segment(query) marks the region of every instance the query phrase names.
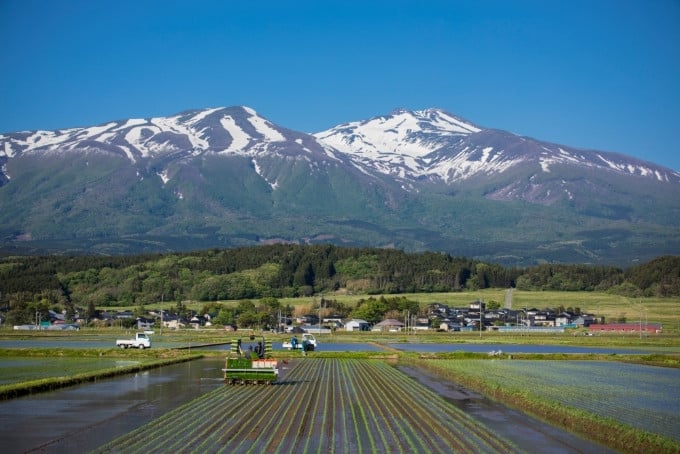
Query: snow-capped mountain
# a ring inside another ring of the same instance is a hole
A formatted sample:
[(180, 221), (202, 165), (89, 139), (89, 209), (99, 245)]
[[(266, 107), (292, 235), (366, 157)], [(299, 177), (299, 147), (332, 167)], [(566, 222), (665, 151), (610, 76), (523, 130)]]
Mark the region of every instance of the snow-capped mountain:
[(623, 263), (667, 253), (680, 253), (680, 175), (672, 170), (619, 154), (577, 149), (483, 127), (441, 110), (397, 111), (367, 120), (347, 123), (313, 135), (294, 131), (273, 123), (246, 106), (186, 111), (169, 117), (112, 121), (97, 126), (48, 131), (29, 131), (0, 134), (0, 251), (127, 253), (247, 245), (274, 242), (331, 242), (343, 245), (397, 247), (408, 250), (438, 250), (512, 265), (547, 261)]
[(120, 149), (133, 163), (139, 159), (178, 152), (188, 155), (197, 155), (209, 152), (229, 154), (247, 154), (255, 148), (264, 149), (270, 144), (287, 141), (284, 132), (249, 108), (219, 108), (185, 112), (174, 116), (145, 119), (132, 119), (121, 121), (113, 121), (99, 126), (51, 131), (34, 131), (0, 135), (4, 154), (10, 158), (21, 153), (96, 149), (109, 150)]
[(651, 163), (614, 153), (576, 149), (561, 145), (552, 144), (498, 130), (486, 129), (439, 109), (429, 109), (418, 111), (396, 110), (389, 115), (343, 124), (322, 132), (314, 134), (318, 139), (335, 148), (356, 157), (368, 165), (392, 176), (408, 179), (429, 178), (439, 179), (447, 183), (454, 183), (480, 175), (498, 174), (507, 171), (513, 167), (532, 163), (538, 165), (542, 172), (549, 173), (552, 167), (561, 164), (587, 167), (604, 171), (654, 178), (660, 181), (680, 182), (680, 173)]
[(451, 146), (470, 134), (481, 132), (480, 128), (440, 110), (429, 109), (421, 111), (398, 110), (387, 116), (376, 117), (369, 120), (346, 123), (322, 132), (314, 134), (320, 140), (337, 149), (354, 156), (363, 162), (387, 174), (404, 178), (417, 178), (431, 173), (433, 154), (442, 149)]
[[(102, 152), (119, 154), (126, 157), (134, 164), (144, 160), (170, 158), (168, 163), (186, 158), (213, 155), (250, 157), (257, 169), (257, 158), (288, 151), (292, 148), (299, 152), (324, 155), (330, 159), (337, 159), (337, 151), (320, 143), (311, 136), (286, 129), (273, 124), (248, 107), (232, 107), (188, 111), (169, 117), (113, 121), (99, 126), (50, 131), (30, 131), (0, 135), (0, 157), (10, 158), (29, 153), (43, 154), (71, 152)], [(169, 177), (169, 168), (160, 168), (159, 175), (166, 183)]]

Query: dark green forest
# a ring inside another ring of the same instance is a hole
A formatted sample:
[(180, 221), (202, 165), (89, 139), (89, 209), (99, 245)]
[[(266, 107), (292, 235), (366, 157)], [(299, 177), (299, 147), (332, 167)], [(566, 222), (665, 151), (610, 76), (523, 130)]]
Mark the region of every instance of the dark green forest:
[(393, 249), (363, 248), (346, 248), (330, 245), (280, 245), (208, 250), (185, 253), (121, 256), (0, 256), (0, 307), (4, 312), (28, 302), (42, 302), (47, 305), (60, 305), (70, 311), (77, 307), (143, 306), (161, 301), (200, 301), (208, 303), (215, 301), (307, 296), (332, 292), (339, 289), (370, 295), (397, 295), (405, 293), (442, 292), (513, 287), (524, 290), (603, 291), (633, 297), (652, 296), (667, 297), (680, 295), (680, 256), (664, 256), (627, 269), (605, 266), (546, 264), (524, 268), (508, 268), (467, 258), (459, 258), (440, 253), (408, 253)]

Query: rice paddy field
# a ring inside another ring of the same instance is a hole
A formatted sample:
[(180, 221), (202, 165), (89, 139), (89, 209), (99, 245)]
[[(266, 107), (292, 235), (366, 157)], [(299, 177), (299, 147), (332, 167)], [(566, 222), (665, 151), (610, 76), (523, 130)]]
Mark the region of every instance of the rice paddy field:
[[(619, 318), (664, 324), (662, 334), (615, 333), (589, 336), (580, 331), (553, 334), (457, 333), (336, 333), (318, 336), (320, 348), (303, 361), (296, 352), (275, 352), (289, 370), (280, 382), (267, 386), (221, 386), (98, 448), (103, 452), (519, 452), (527, 450), (480, 424), (436, 392), (400, 372), (394, 362), (437, 373), (439, 383), (468, 387), (510, 406), (602, 444), (620, 452), (680, 452), (680, 299), (647, 298), (637, 301), (599, 293), (528, 292), (513, 291), (512, 308), (577, 307), (612, 321)], [(30, 388), (26, 392), (42, 392), (104, 376), (113, 376), (192, 357), (192, 347), (229, 342), (236, 334), (217, 329), (164, 330), (153, 335), (153, 348), (146, 351), (121, 351), (113, 346), (116, 338), (129, 337), (133, 332), (114, 328), (84, 329), (78, 332), (18, 332), (0, 328), (0, 390), (35, 383), (51, 383)], [(562, 345), (584, 347), (610, 347), (636, 351), (640, 354), (520, 354), (511, 359), (485, 358), (485, 353), (434, 353), (396, 350), (393, 345), (400, 344), (482, 344), (481, 348), (506, 344)], [(506, 302), (506, 290), (487, 290), (482, 292), (407, 295), (424, 306), (435, 301), (461, 308), (476, 300)], [(347, 352), (324, 351), (324, 344), (373, 345), (376, 351), (351, 350)], [(302, 313), (319, 301), (311, 298), (280, 302), (293, 305)], [(357, 302), (358, 296), (338, 295), (336, 299), (350, 305)], [(197, 355), (225, 356), (225, 351), (201, 350)], [(289, 335), (264, 334), (275, 342), (287, 339)], [(12, 398), (20, 394), (12, 391), (2, 398)]]
[(142, 360), (138, 359), (132, 360), (121, 358), (92, 358), (88, 360), (81, 357), (63, 357), (59, 358), (49, 357), (35, 358), (37, 357), (6, 356), (1, 358), (2, 372), (0, 372), (0, 386), (34, 380), (62, 377), (67, 377), (80, 374), (90, 373), (107, 369), (128, 367), (132, 365), (138, 365), (151, 360)]
[(380, 360), (330, 359), (307, 359), (297, 362), (281, 383), (267, 386), (228, 386), (215, 390), (156, 420), (103, 446), (98, 452), (176, 452), (273, 453), (386, 453), (449, 452), (501, 453), (516, 452), (517, 448), (502, 437), (475, 422), (469, 415), (448, 403), (440, 396)]
[(607, 361), (577, 361), (467, 360), (435, 360), (433, 367), (468, 375), (471, 380), (483, 380), (487, 386), (503, 387), (510, 392), (522, 393), (549, 402), (585, 411), (603, 418), (609, 418), (636, 428), (673, 439), (680, 443), (680, 369), (650, 366)]

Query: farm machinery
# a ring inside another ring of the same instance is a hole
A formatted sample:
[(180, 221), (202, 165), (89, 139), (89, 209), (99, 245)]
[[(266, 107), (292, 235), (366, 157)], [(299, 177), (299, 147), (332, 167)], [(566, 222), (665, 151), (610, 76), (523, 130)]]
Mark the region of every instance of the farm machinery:
[(310, 351), (314, 351), (318, 344), (316, 339), (313, 334), (309, 333), (304, 333), (302, 336), (302, 342), (295, 336), (289, 341), (282, 342), (282, 348), (290, 350), (301, 350), (304, 352)]
[(279, 372), (278, 367), (278, 361), (272, 357), (272, 346), (271, 341), (262, 338), (255, 343), (255, 336), (250, 336), (250, 344), (246, 347), (241, 339), (232, 339), (231, 344), (230, 352), (223, 370), (225, 383), (230, 385), (239, 384), (270, 384), (276, 380)]

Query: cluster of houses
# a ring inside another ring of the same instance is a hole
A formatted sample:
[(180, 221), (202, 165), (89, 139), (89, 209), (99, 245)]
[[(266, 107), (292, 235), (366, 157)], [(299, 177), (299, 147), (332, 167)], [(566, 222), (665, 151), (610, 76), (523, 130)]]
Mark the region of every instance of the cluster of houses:
[[(569, 328), (588, 328), (590, 332), (636, 332), (659, 333), (663, 329), (659, 323), (625, 323), (599, 324), (594, 314), (577, 314), (567, 311), (558, 312), (547, 309), (525, 308), (521, 310), (503, 309), (487, 310), (485, 303), (481, 301), (475, 301), (464, 307), (450, 307), (446, 304), (434, 303), (429, 306), (425, 316), (411, 316), (401, 320), (387, 318), (375, 324), (359, 319), (344, 319), (340, 316), (331, 316), (320, 319), (312, 314), (301, 316), (294, 319), (287, 317), (281, 318), (278, 325), (278, 332), (306, 332), (322, 334), (337, 331), (371, 331), (392, 332), (437, 331), (441, 332), (474, 331), (484, 330), (505, 332), (520, 331), (563, 332)], [(149, 311), (144, 317), (135, 316), (132, 311), (100, 312), (93, 321), (113, 326), (127, 320), (135, 320), (134, 324), (138, 330), (151, 330), (160, 323), (163, 328), (173, 329), (211, 327), (211, 314), (200, 315), (192, 311), (186, 318), (163, 311)], [(86, 320), (78, 320), (71, 324), (65, 322), (63, 315), (50, 310), (48, 320), (36, 325), (15, 326), (14, 329), (75, 329), (84, 324)], [(236, 331), (237, 326), (229, 325), (224, 329)]]
[[(408, 331), (437, 331), (441, 332), (472, 331), (486, 330), (510, 331), (514, 330), (563, 331), (568, 328), (588, 327), (598, 322), (593, 314), (576, 314), (566, 311), (558, 313), (548, 309), (525, 308), (521, 310), (503, 309), (487, 310), (485, 303), (481, 301), (475, 301), (464, 307), (450, 307), (446, 304), (436, 303), (429, 305), (426, 316), (414, 316), (401, 320), (387, 318), (375, 324), (359, 319), (344, 320), (339, 317), (324, 317), (320, 324), (314, 314), (296, 318), (294, 326), (297, 330), (316, 333), (330, 332), (335, 330), (354, 331), (387, 331), (391, 332)], [(286, 330), (291, 331), (294, 327), (288, 326)]]
[(596, 315), (590, 314), (577, 314), (567, 311), (558, 312), (550, 309), (524, 308), (520, 310), (501, 308), (494, 310), (487, 310), (485, 303), (481, 301), (475, 301), (467, 307), (459, 308), (451, 308), (444, 304), (435, 303), (429, 307), (428, 316), (432, 319), (440, 321), (439, 330), (446, 331), (480, 330), (480, 324), (482, 330), (494, 330), (503, 331), (524, 330), (563, 331), (567, 328), (582, 328), (597, 323)]
[[(187, 317), (181, 317), (164, 310), (160, 311), (150, 311), (144, 316), (137, 316), (131, 311), (101, 311), (94, 317), (89, 320), (90, 322), (97, 323), (108, 326), (116, 326), (121, 325), (127, 320), (134, 320), (133, 326), (139, 330), (152, 330), (158, 321), (165, 328), (173, 329), (190, 328), (197, 328), (211, 326), (211, 317), (209, 314), (203, 315), (192, 313)], [(17, 325), (13, 326), (15, 330), (32, 330), (36, 329), (45, 330), (69, 330), (78, 329), (88, 323), (86, 319), (77, 316), (73, 323), (67, 323), (63, 314), (50, 310), (47, 316), (48, 320), (43, 320), (37, 324)], [(233, 325), (231, 328), (236, 329)]]
[(436, 303), (429, 305), (426, 316), (411, 317), (402, 321), (388, 318), (374, 324), (360, 319), (351, 319), (344, 321), (339, 317), (323, 318), (320, 324), (313, 314), (295, 319), (296, 325), (286, 327), (288, 331), (303, 331), (313, 333), (326, 333), (337, 330), (352, 331), (378, 331), (382, 332), (425, 331), (451, 332), (462, 331), (476, 331), (480, 330), (506, 332), (562, 332), (571, 328), (586, 328), (591, 332), (615, 332), (624, 333), (637, 332), (660, 333), (663, 327), (658, 323), (625, 323), (599, 324), (595, 314), (577, 313), (566, 311), (557, 312), (550, 309), (524, 308), (520, 310), (505, 309), (487, 310), (485, 303), (481, 301), (475, 301), (464, 307), (450, 307), (446, 304)]
[(118, 321), (128, 319), (136, 319), (136, 328), (140, 330), (149, 330), (154, 328), (157, 322), (164, 328), (175, 329), (208, 327), (212, 326), (212, 316), (209, 314), (201, 315), (192, 311), (185, 317), (170, 313), (164, 310), (150, 311), (144, 316), (135, 316), (132, 311), (104, 312), (99, 313), (95, 320), (114, 325)]

